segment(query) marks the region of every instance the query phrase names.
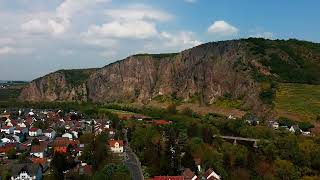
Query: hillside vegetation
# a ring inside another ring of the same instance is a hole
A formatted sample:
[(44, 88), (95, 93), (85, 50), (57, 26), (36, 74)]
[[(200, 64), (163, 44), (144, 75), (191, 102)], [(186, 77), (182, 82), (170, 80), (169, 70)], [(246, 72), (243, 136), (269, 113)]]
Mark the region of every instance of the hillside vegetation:
[(275, 101), (275, 109), (281, 111), (285, 111), (298, 114), (306, 117), (306, 119), (315, 119), (317, 115), (318, 117), (320, 114), (320, 85), (297, 84), (297, 83), (293, 84), (287, 83), (285, 83), (280, 84), (278, 89)]

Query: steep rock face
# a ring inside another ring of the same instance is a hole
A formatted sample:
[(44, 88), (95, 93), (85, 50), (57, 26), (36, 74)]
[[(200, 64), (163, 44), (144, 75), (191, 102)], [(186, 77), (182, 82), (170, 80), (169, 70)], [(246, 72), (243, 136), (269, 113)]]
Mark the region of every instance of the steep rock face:
[(99, 69), (75, 70), (62, 70), (32, 81), (21, 93), (20, 100), (29, 101), (78, 101), (111, 102), (117, 101), (124, 102), (134, 102), (147, 103), (160, 97), (171, 98), (183, 102), (191, 102), (195, 99), (203, 104), (211, 104), (221, 97), (231, 100), (241, 101), (241, 108), (250, 108), (256, 112), (264, 111), (265, 107), (262, 103), (272, 105), (278, 82), (293, 83), (320, 84), (320, 44), (295, 40), (269, 40), (252, 38), (251, 39), (217, 42), (204, 44), (176, 54), (145, 54), (135, 55), (108, 65)]
[(220, 97), (228, 93), (235, 97), (244, 97), (248, 100), (248, 104), (253, 102), (249, 99), (257, 99), (257, 92), (255, 91), (258, 87), (247, 73), (241, 72), (235, 66), (235, 62), (242, 61), (248, 62), (246, 55), (246, 46), (243, 42), (237, 41), (229, 41), (227, 42), (213, 43), (205, 44), (195, 48), (184, 51), (182, 53), (159, 58), (148, 55), (140, 55), (132, 56), (122, 61), (117, 62), (100, 69), (91, 75), (87, 83), (88, 89), (89, 99), (98, 102), (131, 100), (146, 103), (155, 97), (163, 95), (178, 98), (184, 101), (188, 101), (192, 97), (199, 96), (203, 103), (211, 103)]
[(44, 77), (33, 81), (25, 88), (21, 91), (20, 100), (33, 101), (87, 101), (87, 89), (85, 83), (79, 84), (75, 86), (70, 85), (67, 81), (64, 73), (60, 72), (55, 72)]

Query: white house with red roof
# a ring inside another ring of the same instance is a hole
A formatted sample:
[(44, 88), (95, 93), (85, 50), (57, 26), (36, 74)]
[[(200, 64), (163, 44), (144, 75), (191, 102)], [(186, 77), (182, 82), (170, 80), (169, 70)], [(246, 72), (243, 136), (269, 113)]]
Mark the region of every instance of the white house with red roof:
[(36, 136), (41, 136), (42, 134), (42, 130), (38, 128), (30, 128), (29, 131), (29, 136), (35, 137)]
[(108, 146), (111, 152), (116, 153), (123, 153), (124, 150), (123, 143), (124, 145), (123, 140), (109, 140), (108, 142)]

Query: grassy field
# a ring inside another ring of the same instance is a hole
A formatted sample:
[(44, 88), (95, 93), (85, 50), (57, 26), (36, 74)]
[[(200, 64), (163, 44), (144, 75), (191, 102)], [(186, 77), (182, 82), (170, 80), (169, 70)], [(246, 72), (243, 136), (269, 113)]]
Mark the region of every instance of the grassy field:
[(303, 116), (311, 120), (314, 119), (318, 115), (320, 115), (320, 85), (293, 84), (291, 83), (285, 83), (280, 85), (276, 95), (275, 104), (275, 110), (281, 112), (286, 112), (296, 114), (299, 116)]
[(0, 89), (0, 101), (7, 101), (16, 100), (18, 97), (21, 91), (21, 89)]

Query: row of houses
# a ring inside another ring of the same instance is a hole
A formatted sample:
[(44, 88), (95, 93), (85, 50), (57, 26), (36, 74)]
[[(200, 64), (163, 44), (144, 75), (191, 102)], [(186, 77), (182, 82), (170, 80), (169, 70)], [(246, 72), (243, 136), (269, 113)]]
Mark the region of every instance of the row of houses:
[[(0, 166), (5, 167), (11, 167), (11, 179), (41, 179), (43, 173), (45, 173), (50, 167), (50, 163), (55, 153), (71, 153), (77, 163), (77, 166), (69, 171), (73, 173), (84, 174), (90, 175), (92, 171), (92, 167), (84, 162), (78, 160), (87, 144), (80, 144), (79, 137), (81, 133), (93, 133), (98, 134), (106, 131), (110, 139), (106, 142), (106, 146), (112, 153), (123, 153), (123, 146), (124, 142), (121, 140), (114, 140), (115, 130), (110, 126), (112, 125), (111, 121), (104, 119), (84, 119), (72, 117), (75, 113), (71, 112), (64, 116), (61, 116), (61, 111), (44, 111), (40, 110), (27, 112), (19, 111), (14, 113), (18, 116), (13, 118), (9, 112), (5, 112), (0, 116), (0, 160), (5, 163)], [(26, 154), (25, 161), (21, 162), (17, 162), (16, 159), (10, 159), (13, 151), (17, 157), (22, 154)], [(47, 124), (48, 128), (44, 129), (35, 126), (35, 124), (39, 124), (39, 122)], [(58, 133), (57, 129), (64, 129)]]
[(191, 169), (187, 168), (186, 168), (182, 174), (181, 176), (156, 176), (152, 179), (155, 180), (220, 180), (221, 178), (214, 170), (210, 168), (206, 170), (203, 174), (199, 175), (196, 175)]

